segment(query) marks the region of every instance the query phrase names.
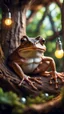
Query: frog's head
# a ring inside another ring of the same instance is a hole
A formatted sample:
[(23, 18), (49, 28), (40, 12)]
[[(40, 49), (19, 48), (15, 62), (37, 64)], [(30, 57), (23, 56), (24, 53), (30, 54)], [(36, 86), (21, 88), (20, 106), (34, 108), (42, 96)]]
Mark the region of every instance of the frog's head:
[(20, 56), (24, 57), (25, 58), (34, 57), (41, 56), (46, 50), (46, 46), (44, 44), (45, 40), (41, 37), (40, 36), (36, 38), (28, 38), (27, 36), (23, 36), (21, 39), (21, 44), (19, 48), (19, 52), (18, 50)]
[(37, 50), (43, 52), (47, 51), (46, 50), (46, 46), (44, 45), (45, 41), (45, 39), (43, 39), (43, 38), (39, 36), (35, 38), (28, 38), (27, 36), (23, 36), (21, 39), (21, 45), (20, 46), (22, 51), (29, 51), (33, 50), (31, 51)]

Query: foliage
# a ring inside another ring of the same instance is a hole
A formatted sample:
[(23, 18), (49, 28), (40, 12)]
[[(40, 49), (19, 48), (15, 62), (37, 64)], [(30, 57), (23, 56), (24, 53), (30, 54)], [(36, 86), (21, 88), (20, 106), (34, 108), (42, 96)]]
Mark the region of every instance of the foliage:
[(45, 103), (45, 102), (50, 100), (54, 98), (54, 96), (52, 95), (47, 94), (49, 93), (40, 93), (40, 95), (35, 97), (35, 99), (33, 96), (29, 96), (25, 98), (23, 97), (19, 97), (16, 95), (17, 94), (10, 91), (11, 92), (5, 92), (1, 89), (3, 88), (0, 88), (0, 111), (5, 111), (11, 108), (11, 114), (21, 114), (24, 110), (25, 108), (30, 106), (34, 104), (38, 104)]
[[(39, 33), (42, 37), (47, 38), (49, 38), (47, 37), (53, 35), (53, 31), (54, 32), (52, 28), (52, 23), (51, 22), (48, 14), (50, 14), (52, 18), (54, 25), (55, 31), (60, 30), (61, 30), (61, 13), (60, 9), (57, 4), (53, 3), (49, 6), (47, 13), (47, 14), (43, 21), (42, 22), (40, 27), (38, 28), (37, 28), (37, 26), (39, 22), (42, 18), (44, 14), (45, 10), (45, 7), (43, 7), (39, 10), (37, 12), (33, 18), (33, 21), (27, 25), (27, 32), (28, 36), (32, 36), (31, 37), (33, 36), (34, 37), (38, 35)], [(38, 31), (37, 30), (38, 29), (40, 29)], [(37, 33), (36, 34), (36, 30), (37, 32)]]
[(52, 95), (47, 94), (49, 93), (42, 94), (44, 93), (40, 93), (40, 95), (35, 97), (36, 98), (31, 97), (33, 96), (27, 97), (27, 103), (25, 104), (29, 105), (36, 104), (40, 104), (45, 103), (45, 102), (53, 99), (55, 97)]
[[(4, 110), (6, 111), (7, 108), (5, 107), (9, 106), (12, 107), (12, 113), (15, 113), (16, 114), (17, 110), (18, 111), (18, 113), (21, 108), (21, 112), (22, 112), (25, 106), (25, 105), (20, 102), (20, 98), (14, 93), (10, 91), (11, 92), (4, 92), (0, 87), (0, 104), (2, 109), (0, 109), (1, 110), (5, 111)], [(3, 107), (4, 107), (4, 108), (3, 109)]]

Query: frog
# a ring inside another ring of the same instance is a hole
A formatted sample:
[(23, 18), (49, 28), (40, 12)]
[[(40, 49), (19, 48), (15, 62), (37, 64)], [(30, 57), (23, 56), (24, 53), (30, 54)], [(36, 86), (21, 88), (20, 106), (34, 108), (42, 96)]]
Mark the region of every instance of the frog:
[(45, 41), (45, 39), (40, 36), (38, 36), (35, 38), (29, 38), (29, 37), (25, 35), (21, 38), (21, 42), (19, 46), (14, 52), (9, 55), (8, 59), (8, 63), (9, 67), (11, 67), (19, 77), (21, 80), (19, 84), (20, 87), (25, 80), (33, 89), (37, 90), (37, 88), (34, 84), (34, 82), (37, 82), (38, 84), (42, 84), (41, 77), (36, 78), (36, 75), (35, 77), (31, 77), (30, 74), (38, 74), (42, 76), (46, 76), (46, 77), (51, 75), (50, 82), (51, 85), (54, 79), (55, 84), (55, 88), (58, 88), (58, 78), (63, 82), (64, 82), (63, 77), (64, 73), (62, 71), (61, 73), (56, 71), (56, 65), (54, 59), (51, 57), (45, 56), (44, 54), (46, 50)]

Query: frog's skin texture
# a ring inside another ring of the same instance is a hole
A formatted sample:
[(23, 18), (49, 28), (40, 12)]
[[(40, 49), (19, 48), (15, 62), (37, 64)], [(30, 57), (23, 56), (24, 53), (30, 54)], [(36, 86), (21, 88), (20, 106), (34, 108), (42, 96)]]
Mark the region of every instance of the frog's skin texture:
[[(52, 75), (51, 79), (50, 80), (50, 84), (52, 83), (52, 79), (56, 80), (55, 81), (55, 87), (58, 88), (58, 79), (56, 78), (60, 78), (62, 81), (63, 83), (64, 81), (62, 76), (64, 75), (63, 73), (60, 73), (56, 72), (56, 66), (54, 61), (53, 58), (44, 56), (44, 52), (46, 51), (46, 46), (44, 45), (44, 41), (45, 41), (42, 37), (38, 36), (37, 38), (28, 38), (27, 36), (23, 36), (21, 39), (21, 44), (9, 57), (8, 65), (13, 68), (13, 69), (22, 80), (21, 81), (19, 85), (21, 85), (23, 81), (27, 81), (34, 89), (37, 89), (34, 85), (33, 81), (37, 81), (36, 82), (41, 84), (41, 80), (38, 80), (41, 78), (36, 79), (36, 77), (33, 77), (33, 78), (27, 75), (34, 73), (32, 74), (36, 74), (38, 73), (44, 76), (47, 76)], [(52, 71), (48, 71), (49, 67), (51, 70)]]

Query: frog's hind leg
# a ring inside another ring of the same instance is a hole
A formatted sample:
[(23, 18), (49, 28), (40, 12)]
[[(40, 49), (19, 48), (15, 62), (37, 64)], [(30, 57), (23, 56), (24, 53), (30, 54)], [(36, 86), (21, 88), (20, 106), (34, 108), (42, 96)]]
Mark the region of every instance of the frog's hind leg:
[(49, 72), (50, 71), (47, 71), (43, 72), (38, 73), (42, 76), (46, 76), (47, 77), (51, 75), (51, 71)]

